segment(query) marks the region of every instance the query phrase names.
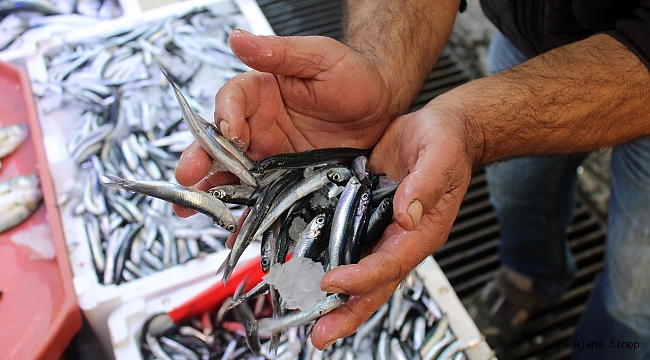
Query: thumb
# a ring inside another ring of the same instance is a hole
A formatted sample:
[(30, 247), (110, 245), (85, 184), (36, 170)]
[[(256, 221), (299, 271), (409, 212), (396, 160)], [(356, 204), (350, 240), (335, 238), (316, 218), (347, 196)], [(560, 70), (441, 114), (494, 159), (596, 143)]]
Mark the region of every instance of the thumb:
[[(436, 155), (440, 152), (431, 150), (421, 152), (410, 172), (402, 181), (394, 197), (394, 205), (395, 219), (404, 230), (411, 231), (417, 228), (423, 216), (428, 213), (438, 205), (450, 204), (450, 202), (441, 201), (446, 194), (457, 196), (456, 189), (468, 187), (471, 167), (461, 165), (465, 162), (460, 155), (457, 159), (448, 156)], [(447, 213), (441, 208), (436, 211)]]
[[(349, 50), (346, 46), (330, 38), (319, 36), (295, 36), (291, 37), (271, 36), (258, 36), (241, 29), (237, 29), (230, 34), (229, 43), (234, 54), (246, 65), (258, 71), (272, 73), (277, 75), (294, 76), (301, 78), (312, 78), (329, 69), (340, 59), (334, 55), (323, 57), (323, 49), (333, 49), (340, 48), (342, 52)], [(328, 53), (335, 54), (336, 50)]]

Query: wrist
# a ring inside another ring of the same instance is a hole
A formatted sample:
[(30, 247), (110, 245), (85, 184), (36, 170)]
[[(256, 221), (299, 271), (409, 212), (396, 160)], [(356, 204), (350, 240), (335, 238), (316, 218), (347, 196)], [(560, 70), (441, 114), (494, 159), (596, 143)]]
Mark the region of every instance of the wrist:
[(480, 122), (475, 121), (468, 108), (464, 106), (463, 101), (458, 99), (453, 93), (448, 92), (440, 95), (427, 104), (424, 108), (429, 108), (434, 117), (444, 120), (448, 126), (455, 130), (456, 135), (464, 146), (467, 160), (474, 171), (486, 165), (489, 160), (486, 159), (486, 133)]

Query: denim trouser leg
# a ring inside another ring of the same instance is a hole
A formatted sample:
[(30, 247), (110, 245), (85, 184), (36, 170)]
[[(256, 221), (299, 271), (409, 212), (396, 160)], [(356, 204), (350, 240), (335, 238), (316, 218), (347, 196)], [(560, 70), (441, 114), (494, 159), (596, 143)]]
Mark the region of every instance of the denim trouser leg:
[[(572, 221), (576, 195), (576, 170), (584, 156), (580, 155), (520, 158), (489, 166), (486, 170), (490, 199), (496, 210), (500, 226), (500, 238), (499, 250), (501, 261), (516, 271), (527, 276), (533, 280), (542, 298), (549, 299), (558, 295), (570, 285), (575, 272), (575, 266), (566, 240), (565, 229)], [(488, 72), (493, 73), (499, 72), (527, 60), (498, 30), (493, 36), (488, 55)]]
[[(608, 231), (605, 258), (605, 269), (598, 279), (584, 314), (572, 340), (574, 359), (650, 359), (650, 138), (646, 137), (615, 147), (612, 156), (612, 189), (609, 208)], [(591, 349), (586, 347), (580, 348), (581, 342), (602, 343), (602, 348)]]
[[(612, 182), (604, 271), (595, 282), (592, 294), (571, 342), (575, 359), (650, 359), (650, 136), (615, 147), (612, 156)], [(493, 204), (497, 211), (501, 228), (500, 254), (504, 263), (521, 273), (533, 279), (542, 296), (548, 298), (558, 295), (569, 284), (574, 268), (564, 236), (564, 230), (571, 220), (575, 197), (575, 168), (581, 160), (580, 156), (565, 157), (525, 158), (494, 165), (486, 170)], [(491, 72), (501, 71), (526, 60), (501, 34), (495, 33), (488, 56), (488, 67)]]

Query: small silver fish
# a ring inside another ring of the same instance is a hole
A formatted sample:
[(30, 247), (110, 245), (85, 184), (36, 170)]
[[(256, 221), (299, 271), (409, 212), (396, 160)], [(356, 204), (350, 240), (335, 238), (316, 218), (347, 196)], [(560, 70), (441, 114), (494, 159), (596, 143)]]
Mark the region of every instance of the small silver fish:
[(106, 186), (125, 189), (131, 191), (154, 197), (188, 208), (198, 211), (210, 217), (214, 222), (230, 232), (236, 231), (236, 222), (233, 215), (224, 203), (207, 193), (196, 189), (162, 181), (131, 181), (110, 175), (103, 175), (111, 181), (109, 183), (101, 183)]

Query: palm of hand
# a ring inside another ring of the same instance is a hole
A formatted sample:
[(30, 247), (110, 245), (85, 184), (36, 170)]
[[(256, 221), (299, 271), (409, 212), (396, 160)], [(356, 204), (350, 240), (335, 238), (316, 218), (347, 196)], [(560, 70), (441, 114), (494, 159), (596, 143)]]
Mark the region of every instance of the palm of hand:
[[(324, 291), (345, 293), (353, 296), (346, 304), (321, 318), (313, 329), (312, 342), (318, 348), (326, 347), (332, 340), (350, 335), (382, 304), (387, 301), (399, 284), (412, 269), (444, 244), (457, 214), (471, 177), (471, 166), (462, 137), (445, 118), (425, 107), (422, 111), (400, 117), (392, 123), (374, 150), (370, 161), (375, 170), (386, 173), (396, 180), (403, 180), (394, 197), (395, 219), (385, 231), (382, 238), (358, 264), (337, 267), (325, 275), (320, 284)], [(422, 206), (411, 207), (416, 199)], [(422, 216), (414, 216), (419, 211)]]
[[(328, 147), (348, 147), (369, 148), (375, 145), (389, 122), (387, 86), (375, 66), (361, 55), (335, 40), (324, 37), (258, 37), (235, 30), (230, 40), (232, 49), (242, 61), (258, 71), (251, 71), (234, 77), (221, 88), (216, 97), (215, 121), (225, 135), (242, 146), (254, 161), (270, 155)], [(203, 190), (220, 184), (236, 182), (236, 178), (228, 174), (220, 173), (205, 177), (212, 170), (212, 161), (197, 144), (193, 143), (184, 151), (175, 174), (180, 185), (194, 186)], [(176, 213), (180, 216), (190, 216), (193, 211), (174, 206)]]

